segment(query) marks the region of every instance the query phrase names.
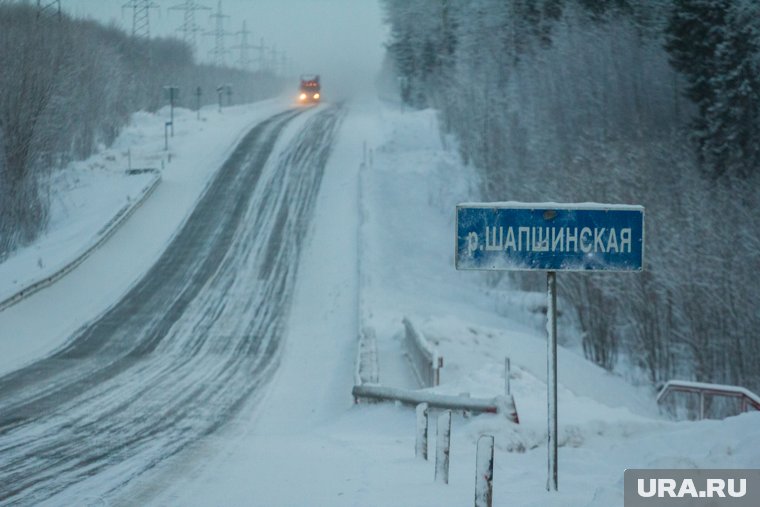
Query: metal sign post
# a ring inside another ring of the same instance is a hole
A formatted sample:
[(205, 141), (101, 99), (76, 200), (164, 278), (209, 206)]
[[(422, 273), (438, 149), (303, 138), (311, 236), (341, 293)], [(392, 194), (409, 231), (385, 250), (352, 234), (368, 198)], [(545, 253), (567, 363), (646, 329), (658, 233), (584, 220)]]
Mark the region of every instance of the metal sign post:
[(508, 202), (504, 203), (475, 203), (458, 205), (456, 211), (456, 234), (455, 257), (456, 268), (460, 270), (500, 270), (547, 271), (547, 428), (548, 466), (547, 490), (558, 491), (557, 324), (557, 300), (556, 271), (612, 271), (639, 272), (643, 270), (644, 239), (644, 208), (640, 206), (585, 204), (530, 203)]
[(548, 469), (547, 490), (558, 491), (558, 442), (557, 379), (557, 331), (556, 308), (557, 293), (556, 286), (556, 271), (548, 271), (547, 276), (547, 395), (548, 418), (547, 427)]

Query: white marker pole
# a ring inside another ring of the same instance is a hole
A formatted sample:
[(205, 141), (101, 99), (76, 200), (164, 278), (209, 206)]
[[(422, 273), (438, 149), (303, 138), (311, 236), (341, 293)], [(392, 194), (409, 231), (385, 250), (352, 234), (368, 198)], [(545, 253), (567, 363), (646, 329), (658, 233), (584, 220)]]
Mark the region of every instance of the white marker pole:
[(428, 403), (421, 403), (416, 406), (416, 429), (415, 452), (416, 457), (426, 460), (428, 459)]
[(451, 410), (447, 410), (440, 414), (437, 420), (436, 451), (435, 474), (435, 481), (444, 484), (448, 484), (449, 480), (450, 439), (451, 429)]
[(475, 498), (474, 503), (475, 507), (493, 507), (493, 473), (494, 451), (494, 437), (489, 435), (481, 435), (477, 442), (476, 455)]
[(509, 397), (511, 394), (510, 377), (511, 369), (510, 358), (506, 356), (505, 361), (505, 396)]
[(547, 275), (547, 363), (548, 425), (547, 439), (548, 457), (548, 468), (547, 491), (558, 491), (558, 447), (557, 443), (558, 427), (557, 404), (557, 331), (556, 308), (557, 295), (556, 284), (556, 272), (550, 270)]

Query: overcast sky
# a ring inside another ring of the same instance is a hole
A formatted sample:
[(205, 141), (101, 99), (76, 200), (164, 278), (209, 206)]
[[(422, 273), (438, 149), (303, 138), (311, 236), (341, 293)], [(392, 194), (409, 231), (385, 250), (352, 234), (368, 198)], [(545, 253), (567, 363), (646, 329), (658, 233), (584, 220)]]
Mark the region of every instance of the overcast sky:
[[(383, 24), (379, 0), (222, 0), (223, 13), (231, 16), (225, 19), (225, 28), (231, 32), (240, 31), (244, 19), (250, 32), (250, 43), (257, 44), (262, 36), (267, 46), (275, 44), (278, 50), (284, 50), (294, 63), (293, 70), (294, 74), (309, 73), (321, 73), (325, 95), (346, 94), (371, 84), (380, 67), (386, 30)], [(129, 0), (60, 0), (65, 11), (79, 17), (89, 17), (106, 22), (112, 21), (131, 33), (132, 11), (122, 7)], [(182, 36), (176, 29), (183, 23), (183, 13), (168, 8), (185, 2), (182, 0), (154, 0), (161, 8), (151, 10), (150, 27), (152, 36)], [(213, 37), (199, 35), (198, 56), (207, 60), (214, 41)], [(196, 23), (205, 30), (211, 30), (214, 26), (210, 17), (211, 11), (197, 11)], [(216, 11), (218, 0), (194, 0)], [(226, 47), (238, 45), (239, 36), (233, 35), (226, 39)], [(239, 58), (239, 51), (232, 51), (227, 57), (228, 64)]]

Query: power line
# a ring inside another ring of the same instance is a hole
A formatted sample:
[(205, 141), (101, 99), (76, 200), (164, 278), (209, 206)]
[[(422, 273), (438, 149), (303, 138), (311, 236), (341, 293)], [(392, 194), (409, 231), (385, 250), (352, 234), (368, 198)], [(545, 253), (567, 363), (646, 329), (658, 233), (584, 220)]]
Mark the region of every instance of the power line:
[(219, 0), (218, 3), (217, 11), (209, 17), (216, 19), (215, 20), (215, 30), (211, 32), (206, 32), (205, 35), (210, 35), (215, 37), (215, 41), (214, 48), (210, 51), (215, 65), (220, 66), (225, 66), (225, 55), (230, 51), (225, 48), (225, 37), (233, 34), (224, 30), (224, 18), (230, 17), (222, 13), (222, 2)]
[(258, 46), (249, 44), (248, 37), (251, 33), (246, 26), (246, 21), (243, 21), (241, 30), (235, 33), (240, 36), (240, 42), (237, 46), (233, 46), (231, 49), (236, 49), (240, 50), (240, 55), (237, 64), (245, 70), (250, 70), (252, 61), (249, 52), (252, 49), (258, 49)]
[(275, 75), (277, 72), (277, 55), (279, 54), (276, 48), (276, 44), (269, 50), (270, 57), (267, 63), (267, 69), (272, 71)]
[(270, 48), (264, 44), (264, 40), (262, 36), (259, 46), (255, 49), (258, 49), (259, 53), (257, 60), (258, 65), (258, 69), (260, 72), (266, 70), (267, 65), (266, 60), (266, 50)]
[(40, 18), (42, 16), (56, 16), (60, 22), (61, 18), (61, 5), (60, 0), (37, 0), (37, 18)]
[(276, 75), (283, 75), (286, 71), (286, 65), (288, 59), (284, 50), (280, 51), (276, 50), (276, 45), (273, 45), (269, 52), (270, 56), (268, 63), (268, 67), (271, 72)]
[(183, 22), (177, 30), (178, 32), (182, 33), (182, 39), (192, 50), (195, 53), (197, 49), (196, 34), (202, 31), (201, 27), (195, 23), (195, 15), (196, 11), (207, 10), (211, 10), (211, 8), (198, 3), (193, 0), (185, 0), (184, 2), (168, 8), (168, 10), (184, 11)]
[(133, 10), (132, 37), (139, 39), (150, 39), (150, 9), (160, 7), (157, 3), (151, 0), (130, 0), (121, 7)]
[(286, 53), (284, 51), (281, 56), (280, 69), (280, 74), (284, 77), (289, 74), (289, 58), (288, 58)]

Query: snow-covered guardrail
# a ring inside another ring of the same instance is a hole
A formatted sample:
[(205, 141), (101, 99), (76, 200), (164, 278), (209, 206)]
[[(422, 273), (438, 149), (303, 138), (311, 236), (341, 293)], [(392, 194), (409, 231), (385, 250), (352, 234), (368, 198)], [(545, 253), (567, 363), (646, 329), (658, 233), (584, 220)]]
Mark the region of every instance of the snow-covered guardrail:
[(355, 385), (374, 384), (379, 383), (379, 366), (375, 331), (370, 325), (370, 313), (365, 299), (368, 274), (362, 265), (364, 257), (364, 238), (362, 225), (367, 219), (368, 211), (363, 196), (363, 178), (367, 167), (366, 154), (366, 142), (364, 148), (364, 158), (359, 171), (359, 177), (357, 178), (359, 207), (359, 226), (357, 246), (357, 267), (358, 289), (357, 305), (358, 327), (358, 343), (354, 379)]
[(670, 393), (676, 392), (695, 393), (699, 395), (699, 420), (704, 419), (705, 413), (705, 396), (714, 396), (739, 398), (741, 402), (741, 411), (746, 412), (751, 408), (760, 411), (760, 396), (743, 387), (737, 386), (678, 380), (667, 381), (658, 394), (657, 399), (658, 404), (662, 402)]
[(139, 169), (140, 173), (152, 173), (156, 176), (151, 183), (144, 188), (140, 196), (135, 200), (125, 205), (97, 232), (92, 243), (88, 246), (75, 258), (53, 273), (27, 285), (0, 302), (0, 312), (5, 309), (29, 297), (40, 290), (51, 285), (77, 267), (108, 239), (147, 199), (153, 192), (161, 181), (161, 176), (159, 171), (153, 168)]
[(359, 338), (354, 381), (356, 385), (375, 384), (379, 383), (379, 373), (376, 340), (374, 329), (370, 327), (361, 327), (359, 331)]
[(429, 407), (479, 413), (496, 413), (505, 414), (506, 418), (518, 423), (516, 409), (512, 397), (499, 396), (491, 399), (482, 399), (438, 394), (425, 391), (419, 391), (388, 387), (377, 385), (355, 385), (352, 392), (356, 399), (369, 399), (381, 401), (393, 401), (415, 406), (421, 403), (426, 403)]
[(443, 359), (435, 348), (427, 341), (422, 333), (418, 331), (410, 319), (404, 317), (402, 322), (405, 328), (404, 343), (404, 353), (408, 360), (413, 372), (421, 387), (434, 387), (440, 385), (440, 370), (443, 366)]

